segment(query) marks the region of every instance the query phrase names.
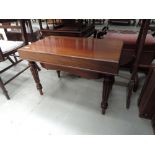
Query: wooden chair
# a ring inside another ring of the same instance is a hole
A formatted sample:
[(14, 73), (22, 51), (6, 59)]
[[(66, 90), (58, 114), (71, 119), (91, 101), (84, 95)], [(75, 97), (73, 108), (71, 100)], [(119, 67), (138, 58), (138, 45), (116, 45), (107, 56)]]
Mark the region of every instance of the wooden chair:
[(45, 20), (40, 19), (38, 20), (39, 24), (41, 30), (51, 30), (57, 28), (62, 27), (63, 23), (62, 24), (62, 20), (54, 19), (43, 19)]
[[(114, 32), (112, 35), (105, 35), (107, 34), (108, 26), (105, 27), (99, 32), (94, 35), (94, 38), (103, 39), (101, 38), (116, 39), (123, 40), (124, 42), (123, 48), (122, 50), (122, 54), (120, 62), (120, 66), (123, 68), (127, 66), (129, 70), (130, 70), (132, 74), (130, 79), (129, 80), (127, 92), (127, 99), (126, 108), (129, 108), (130, 104), (130, 100), (132, 93), (132, 91), (136, 91), (138, 87), (138, 70), (141, 66), (141, 68), (145, 68), (145, 72), (149, 67), (145, 67), (144, 66), (148, 65), (151, 64), (151, 63), (154, 58), (154, 51), (152, 51), (153, 48), (155, 49), (155, 42), (152, 42), (147, 45), (146, 44), (144, 49), (145, 40), (147, 35), (150, 20), (142, 20), (142, 24), (140, 29), (139, 34), (136, 41), (134, 47), (133, 44), (135, 43), (132, 43), (132, 48), (128, 48), (126, 47), (130, 47), (125, 45), (124, 36), (123, 34), (123, 38), (119, 37), (122, 36), (122, 35), (118, 33), (117, 36)], [(150, 39), (150, 37), (149, 36), (148, 40), (151, 40), (153, 37)], [(128, 64), (129, 64), (130, 61), (130, 66), (125, 65)], [(126, 55), (126, 51), (128, 52)], [(131, 36), (133, 34), (129, 35)], [(150, 35), (149, 33), (148, 36)], [(128, 37), (130, 38), (132, 37)], [(150, 49), (151, 51), (149, 51)], [(151, 46), (151, 49), (150, 48)]]
[[(28, 40), (28, 42), (32, 42), (36, 41), (42, 37), (41, 30), (39, 29), (39, 25), (38, 27), (34, 26), (36, 27), (33, 26), (32, 28), (32, 25), (31, 20), (27, 19), (26, 19), (24, 23), (25, 23), (26, 33)], [(20, 29), (12, 28), (9, 29), (5, 28), (4, 31), (5, 29), (5, 33), (8, 39), (8, 40), (17, 41), (22, 41), (22, 36), (21, 31)], [(16, 21), (18, 22), (8, 22), (7, 25), (9, 25), (13, 24), (17, 26), (21, 25), (20, 24), (20, 22)], [(3, 24), (6, 25), (6, 23)]]
[(149, 66), (150, 69), (148, 74), (146, 78), (140, 93), (138, 100), (139, 116), (142, 118), (148, 119), (152, 120), (152, 125), (154, 132), (155, 135), (155, 103), (154, 105), (155, 99), (155, 64), (153, 64)]
[(135, 50), (136, 56), (136, 58), (133, 66), (132, 73), (130, 80), (128, 84), (127, 91), (127, 99), (126, 108), (128, 109), (130, 106), (130, 101), (132, 93), (134, 89), (135, 85), (137, 85), (138, 75), (138, 67), (139, 67), (142, 54), (145, 42), (149, 27), (150, 21), (149, 19), (144, 19), (146, 20), (142, 20), (142, 24), (140, 30), (137, 40), (137, 44), (136, 44), (137, 46)]
[[(10, 65), (5, 68), (1, 70), (0, 71), (0, 75), (3, 73), (12, 67), (16, 65), (22, 61), (22, 60), (18, 58), (17, 52), (18, 48), (19, 48), (29, 43), (28, 42), (28, 41), (26, 33), (25, 22), (24, 20), (19, 20), (20, 24), (20, 26), (12, 26), (9, 24), (4, 24), (4, 23), (11, 22), (15, 22), (18, 20), (0, 20), (0, 23), (3, 23), (0, 27), (1, 28), (7, 29), (8, 28), (21, 29), (22, 41), (14, 41), (4, 40), (0, 40), (0, 63), (2, 63), (4, 61), (8, 60), (12, 63)], [(3, 82), (1, 75), (0, 78), (0, 86), (3, 92), (7, 99), (11, 99), (10, 98), (6, 89), (5, 86), (7, 84), (15, 78), (22, 73), (27, 69), (30, 67), (28, 65), (27, 67), (23, 69), (23, 70), (19, 72), (8, 80), (9, 81)]]
[(155, 64), (153, 64), (149, 66), (150, 69), (148, 74), (146, 78), (142, 88), (141, 91), (141, 92), (138, 99), (139, 115), (139, 116), (143, 118), (152, 119), (155, 114), (155, 103), (154, 105), (155, 97)]

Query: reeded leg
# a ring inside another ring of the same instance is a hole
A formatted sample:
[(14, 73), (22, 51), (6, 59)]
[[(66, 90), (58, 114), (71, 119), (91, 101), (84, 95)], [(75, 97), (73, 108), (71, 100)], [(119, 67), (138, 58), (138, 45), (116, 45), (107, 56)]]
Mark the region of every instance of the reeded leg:
[(37, 63), (35, 63), (35, 65), (38, 70), (38, 71), (42, 71), (41, 70)]
[(33, 76), (34, 80), (36, 84), (36, 86), (39, 91), (41, 95), (43, 95), (42, 88), (42, 86), (40, 82), (38, 71), (38, 69), (35, 62), (31, 61), (29, 63), (31, 72)]
[(2, 80), (1, 79), (0, 77), (0, 87), (1, 87), (4, 94), (9, 101), (10, 98), (6, 89), (4, 85)]
[(112, 88), (112, 86), (114, 82), (114, 76), (106, 76), (104, 77), (103, 86), (102, 99), (101, 106), (102, 110), (102, 114), (105, 114), (105, 112), (108, 106), (108, 99), (110, 92)]
[(111, 88), (110, 86), (110, 92), (112, 89), (112, 87), (115, 81), (115, 80), (114, 76), (111, 76), (110, 79), (111, 85), (110, 83)]

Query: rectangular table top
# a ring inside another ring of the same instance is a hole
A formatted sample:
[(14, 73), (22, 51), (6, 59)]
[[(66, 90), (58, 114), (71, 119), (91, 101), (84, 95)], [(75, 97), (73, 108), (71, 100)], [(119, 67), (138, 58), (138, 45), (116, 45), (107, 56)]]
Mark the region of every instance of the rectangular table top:
[(114, 74), (117, 73), (120, 59), (123, 42), (121, 41), (109, 39), (104, 39), (84, 38), (66, 37), (54, 36), (50, 36), (43, 39), (26, 46), (18, 50), (21, 58), (26, 59), (32, 61), (38, 61), (43, 63), (60, 65), (67, 66), (78, 67), (87, 69), (103, 73), (110, 73)]

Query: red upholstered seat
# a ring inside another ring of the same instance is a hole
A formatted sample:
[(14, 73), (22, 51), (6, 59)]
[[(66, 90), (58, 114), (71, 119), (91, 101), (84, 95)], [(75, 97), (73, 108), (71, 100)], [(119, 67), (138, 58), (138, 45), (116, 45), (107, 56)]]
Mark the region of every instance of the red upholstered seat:
[[(131, 62), (136, 54), (135, 55), (136, 42), (138, 35), (137, 33), (133, 33), (127, 32), (126, 33), (120, 32), (108, 32), (105, 38), (109, 38), (123, 40), (124, 42), (123, 48), (122, 51), (122, 55), (120, 63), (122, 65), (126, 65)], [(145, 42), (144, 51), (141, 58), (140, 64), (146, 65), (150, 64), (153, 60), (155, 55), (155, 39), (151, 34), (147, 34), (146, 40)]]

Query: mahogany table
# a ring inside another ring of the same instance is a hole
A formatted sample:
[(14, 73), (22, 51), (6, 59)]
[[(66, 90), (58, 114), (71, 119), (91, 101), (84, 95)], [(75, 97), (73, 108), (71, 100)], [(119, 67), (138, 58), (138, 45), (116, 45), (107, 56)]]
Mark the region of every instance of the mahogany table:
[(83, 38), (52, 36), (50, 36), (43, 39), (26, 46), (18, 50), (21, 58), (29, 61), (30, 68), (37, 87), (41, 95), (43, 94), (42, 90), (42, 86), (38, 74), (38, 70), (35, 64), (36, 61), (41, 63), (42, 67), (49, 69), (59, 70), (75, 73), (82, 75), (88, 75), (99, 74), (104, 77), (103, 86), (102, 100), (101, 105), (103, 115), (108, 107), (108, 97), (113, 85), (114, 81), (114, 76), (117, 75), (119, 68), (119, 64), (123, 43), (122, 41), (115, 40), (109, 39), (105, 39), (99, 40), (101, 39), (87, 38)]

